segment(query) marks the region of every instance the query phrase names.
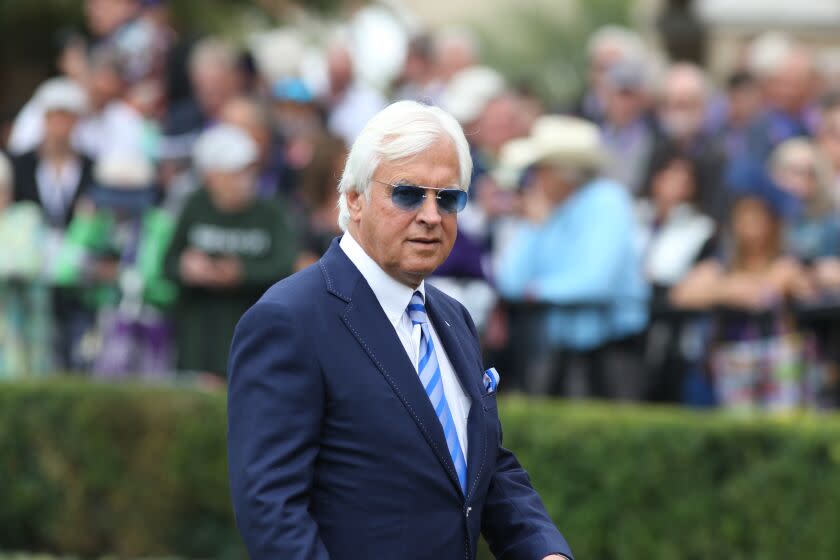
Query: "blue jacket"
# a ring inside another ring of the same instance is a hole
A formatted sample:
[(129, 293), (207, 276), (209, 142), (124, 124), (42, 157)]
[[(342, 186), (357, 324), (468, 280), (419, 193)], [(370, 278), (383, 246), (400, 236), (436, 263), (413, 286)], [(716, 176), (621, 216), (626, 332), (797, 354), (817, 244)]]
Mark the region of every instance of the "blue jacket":
[(644, 279), (640, 257), (634, 243), (636, 227), (632, 202), (626, 189), (612, 180), (596, 179), (583, 186), (555, 210), (547, 222), (538, 226), (523, 222), (503, 250), (496, 267), (496, 283), (501, 294), (511, 300), (529, 299), (540, 302), (559, 304), (567, 308), (550, 314), (547, 333), (551, 343), (565, 347), (585, 350), (640, 331), (646, 326), (649, 289)]
[(538, 560), (553, 552), (571, 556), (567, 543), (552, 523), (525, 472), (511, 453), (503, 448), (495, 394), (484, 389), (481, 357), (474, 325), (462, 305), (427, 284), (426, 301), (428, 314), (472, 404), (468, 420), (468, 482), (466, 496), (460, 487), (439, 422), (415, 370), (372, 290), (335, 241), (318, 264), (277, 283), (244, 315), (236, 329), (230, 357), (228, 459), (232, 495), (237, 524), (252, 559), (404, 559), (459, 560), (475, 558), (478, 535), (482, 533), (499, 559)]

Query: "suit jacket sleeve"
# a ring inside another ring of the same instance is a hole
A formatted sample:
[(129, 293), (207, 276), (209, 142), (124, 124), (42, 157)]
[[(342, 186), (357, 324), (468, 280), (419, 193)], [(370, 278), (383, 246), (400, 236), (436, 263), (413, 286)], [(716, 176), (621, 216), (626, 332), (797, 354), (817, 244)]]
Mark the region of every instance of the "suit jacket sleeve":
[[(497, 560), (539, 560), (551, 554), (562, 554), (569, 558), (573, 558), (570, 547), (549, 516), (527, 473), (519, 463), (513, 453), (501, 446), (500, 440), (495, 468), (482, 511), (481, 531)], [(468, 313), (464, 310), (465, 319), (477, 344), (478, 338), (475, 327)]]
[(317, 525), (308, 512), (324, 404), (324, 390), (320, 368), (308, 344), (301, 322), (280, 303), (260, 302), (245, 314), (236, 329), (231, 349), (228, 410), (228, 459), (232, 497), (237, 524), (251, 558), (316, 559), (328, 559), (328, 553), (318, 534)]

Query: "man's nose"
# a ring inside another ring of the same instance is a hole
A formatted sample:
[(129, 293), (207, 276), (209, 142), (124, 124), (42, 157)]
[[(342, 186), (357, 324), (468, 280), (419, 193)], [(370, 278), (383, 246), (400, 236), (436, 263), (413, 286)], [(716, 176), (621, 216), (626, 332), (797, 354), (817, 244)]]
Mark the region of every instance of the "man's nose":
[(432, 191), (427, 191), (427, 194), (417, 213), (417, 220), (430, 225), (435, 225), (441, 223), (442, 217), (438, 205), (436, 197), (436, 192)]

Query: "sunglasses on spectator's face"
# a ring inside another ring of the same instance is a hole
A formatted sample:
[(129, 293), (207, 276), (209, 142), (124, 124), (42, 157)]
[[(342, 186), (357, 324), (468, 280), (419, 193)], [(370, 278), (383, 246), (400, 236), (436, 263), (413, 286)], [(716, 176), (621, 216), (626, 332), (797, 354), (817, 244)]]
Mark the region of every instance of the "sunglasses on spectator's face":
[(465, 208), (468, 198), (467, 192), (461, 189), (453, 187), (439, 188), (428, 187), (406, 183), (400, 183), (394, 184), (374, 179), (374, 182), (382, 184), (391, 188), (391, 199), (395, 206), (406, 211), (415, 211), (421, 207), (427, 196), (427, 191), (432, 191), (437, 201), (438, 208), (442, 213), (453, 214), (459, 212)]

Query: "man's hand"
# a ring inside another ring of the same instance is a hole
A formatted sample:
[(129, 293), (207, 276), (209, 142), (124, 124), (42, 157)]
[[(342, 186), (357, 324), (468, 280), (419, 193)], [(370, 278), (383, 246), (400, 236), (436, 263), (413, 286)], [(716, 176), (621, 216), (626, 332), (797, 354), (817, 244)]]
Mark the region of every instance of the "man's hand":
[(543, 223), (549, 218), (554, 208), (542, 189), (536, 184), (525, 189), (521, 195), (520, 204), (520, 214), (527, 220), (538, 225)]
[(216, 274), (216, 285), (223, 287), (236, 287), (241, 283), (243, 274), (242, 270), (242, 266), (239, 260), (234, 257), (224, 257), (216, 260), (215, 264)]
[(188, 249), (181, 255), (180, 262), (180, 274), (182, 279), (186, 284), (197, 285), (207, 285), (212, 283), (215, 279), (215, 272), (212, 259), (201, 251), (194, 249)]

